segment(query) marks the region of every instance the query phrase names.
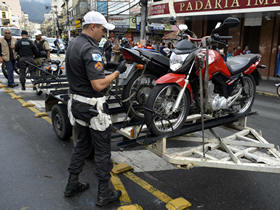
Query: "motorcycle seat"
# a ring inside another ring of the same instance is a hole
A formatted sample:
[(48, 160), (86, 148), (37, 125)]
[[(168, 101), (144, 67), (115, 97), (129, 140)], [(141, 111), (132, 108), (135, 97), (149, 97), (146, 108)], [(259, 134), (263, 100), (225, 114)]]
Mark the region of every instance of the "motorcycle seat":
[(155, 52), (151, 52), (147, 50), (141, 50), (139, 49), (143, 55), (144, 56), (151, 60), (163, 65), (169, 68), (169, 58), (159, 53)]
[(231, 73), (232, 75), (240, 73), (244, 71), (250, 67), (253, 64), (259, 60), (260, 56), (259, 54), (245, 54), (247, 55), (242, 55), (231, 57), (229, 57), (226, 63), (227, 67)]

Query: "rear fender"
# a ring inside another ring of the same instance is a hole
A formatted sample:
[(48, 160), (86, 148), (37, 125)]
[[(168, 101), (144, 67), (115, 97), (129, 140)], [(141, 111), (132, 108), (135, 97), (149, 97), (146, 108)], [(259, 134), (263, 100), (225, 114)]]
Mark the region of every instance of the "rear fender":
[[(169, 73), (165, 75), (156, 80), (156, 84), (167, 84), (174, 83), (178, 84), (181, 88), (183, 88), (185, 84), (185, 81), (186, 75), (182, 74)], [(187, 88), (190, 94), (191, 98), (191, 104), (192, 102), (192, 96), (193, 98), (192, 92), (192, 88), (190, 84), (190, 82), (187, 86)]]
[(260, 85), (259, 84), (261, 77), (259, 71), (257, 70), (258, 66), (260, 66), (260, 68), (263, 68), (262, 65), (259, 65), (260, 64), (260, 60), (258, 61), (252, 65), (246, 70), (242, 73), (249, 75), (250, 74), (254, 77), (256, 84), (256, 85)]

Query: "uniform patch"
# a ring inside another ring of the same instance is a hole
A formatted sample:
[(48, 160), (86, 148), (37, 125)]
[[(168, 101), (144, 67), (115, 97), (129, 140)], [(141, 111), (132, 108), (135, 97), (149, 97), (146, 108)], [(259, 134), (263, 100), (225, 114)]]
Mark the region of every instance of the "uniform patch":
[(103, 70), (103, 64), (99, 62), (98, 61), (95, 65), (95, 69), (100, 71)]
[(102, 61), (102, 56), (99, 54), (92, 54), (92, 57), (93, 61), (98, 61), (96, 62)]

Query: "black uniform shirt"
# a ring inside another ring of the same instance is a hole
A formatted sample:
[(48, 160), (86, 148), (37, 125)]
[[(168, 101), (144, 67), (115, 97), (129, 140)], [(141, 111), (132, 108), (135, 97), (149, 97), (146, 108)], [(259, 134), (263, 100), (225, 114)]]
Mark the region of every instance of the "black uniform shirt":
[(36, 47), (33, 43), (32, 41), (27, 38), (23, 38), (21, 39), (16, 42), (15, 51), (19, 53), (20, 57), (32, 57), (38, 54)]
[(70, 88), (70, 93), (81, 95), (87, 97), (101, 97), (105, 95), (106, 90), (99, 92), (94, 90), (91, 85), (90, 80), (95, 80), (105, 78), (104, 69), (104, 64), (102, 58), (102, 54), (100, 50), (96, 41), (90, 37), (84, 34), (82, 34), (71, 41), (67, 49), (66, 56), (66, 70)]

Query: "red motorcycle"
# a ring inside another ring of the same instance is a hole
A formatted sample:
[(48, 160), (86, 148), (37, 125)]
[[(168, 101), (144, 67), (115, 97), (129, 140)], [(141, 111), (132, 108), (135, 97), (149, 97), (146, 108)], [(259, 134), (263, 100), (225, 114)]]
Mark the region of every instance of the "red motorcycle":
[[(177, 130), (181, 128), (189, 114), (201, 114), (201, 103), (206, 111), (204, 113), (216, 118), (236, 113), (245, 114), (249, 112), (253, 104), (256, 90), (256, 85), (259, 81), (259, 74), (256, 68), (265, 68), (260, 63), (262, 57), (258, 54), (250, 54), (237, 56), (229, 58), (226, 63), (221, 55), (215, 50), (215, 46), (220, 45), (226, 46), (228, 40), (232, 38), (231, 36), (221, 36), (218, 34), (228, 28), (233, 27), (239, 24), (239, 19), (230, 17), (212, 31), (211, 35), (200, 39), (192, 38), (189, 34), (195, 34), (188, 30), (186, 25), (180, 25), (179, 29), (184, 32), (186, 38), (183, 39), (177, 43), (175, 49), (172, 53), (170, 59), (170, 68), (173, 73), (169, 73), (156, 80), (156, 85), (151, 91), (145, 107), (145, 118), (147, 126), (152, 133), (156, 135), (162, 135), (168, 132)], [(201, 87), (203, 91), (199, 91)]]

